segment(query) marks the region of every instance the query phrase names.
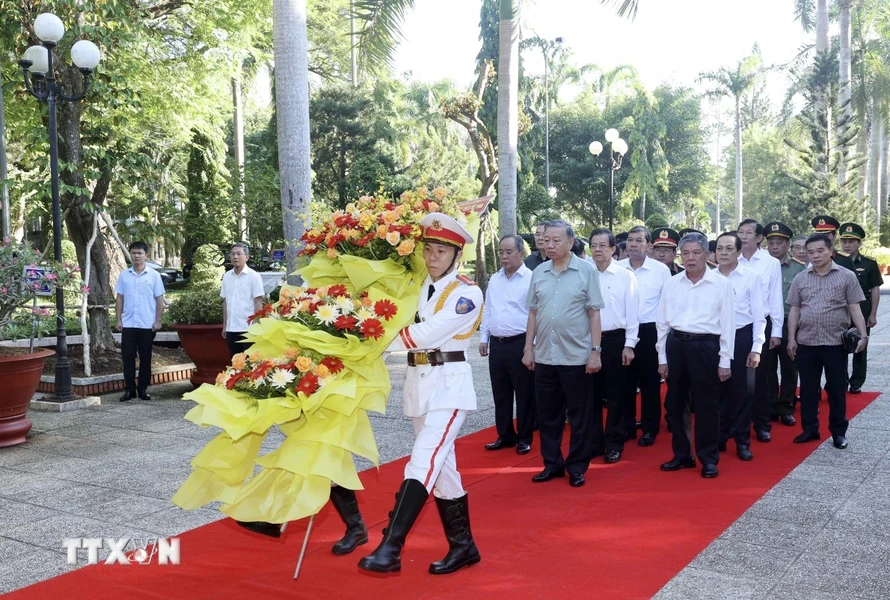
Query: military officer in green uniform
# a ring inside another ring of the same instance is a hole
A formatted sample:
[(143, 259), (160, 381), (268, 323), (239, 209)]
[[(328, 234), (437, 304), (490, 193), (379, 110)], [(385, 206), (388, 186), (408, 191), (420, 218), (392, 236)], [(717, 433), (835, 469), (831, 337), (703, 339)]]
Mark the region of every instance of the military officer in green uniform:
[[(859, 251), (866, 234), (864, 229), (858, 224), (850, 222), (840, 225), (839, 234), (843, 251), (848, 255), (854, 267), (854, 271), (861, 286), (866, 299), (860, 306), (868, 331), (877, 324), (877, 316), (880, 297), (880, 287), (883, 283), (878, 264), (875, 260), (862, 255)], [(853, 394), (860, 393), (866, 378), (867, 359), (866, 350), (853, 354), (853, 364), (852, 373), (849, 379), (849, 391)]]
[[(833, 246), (836, 243), (837, 231), (841, 224), (835, 218), (828, 215), (817, 215), (812, 219), (811, 223), (814, 229), (815, 233), (822, 233), (828, 236)], [(840, 266), (856, 272), (852, 262), (846, 254), (839, 252), (833, 247), (832, 248), (832, 260)]]
[(653, 243), (652, 241), (653, 250), (652, 257), (667, 266), (672, 276), (684, 271), (684, 269), (676, 264), (677, 247), (680, 239), (678, 232), (670, 228), (664, 227), (653, 230), (652, 235)]
[[(771, 222), (764, 225), (764, 230), (769, 254), (780, 261), (782, 278), (782, 295), (785, 317), (782, 332), (782, 343), (769, 352), (767, 395), (770, 408), (770, 418), (788, 426), (794, 426), (796, 421), (793, 415), (798, 381), (798, 373), (796, 363), (787, 355), (788, 328), (787, 324), (790, 307), (785, 302), (793, 280), (798, 274), (806, 270), (806, 264), (791, 256), (790, 248), (793, 231), (782, 222)], [(778, 365), (781, 369), (781, 385), (775, 369)]]

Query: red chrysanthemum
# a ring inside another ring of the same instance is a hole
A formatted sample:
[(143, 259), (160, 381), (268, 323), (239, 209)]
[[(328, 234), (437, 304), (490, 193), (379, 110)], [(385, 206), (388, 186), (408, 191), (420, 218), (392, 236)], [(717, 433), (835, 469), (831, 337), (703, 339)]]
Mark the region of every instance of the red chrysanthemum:
[(303, 392), (305, 395), (309, 396), (319, 389), (319, 382), (318, 377), (311, 373), (306, 373), (301, 379), (299, 383), (296, 387), (296, 392)]
[(347, 295), (347, 289), (345, 285), (341, 284), (337, 284), (329, 287), (329, 291), (328, 293), (330, 297), (335, 297)]
[(342, 315), (334, 321), (334, 325), (336, 329), (341, 330), (353, 330), (358, 322), (357, 318), (353, 316)]
[(398, 310), (397, 306), (389, 300), (378, 300), (374, 305), (374, 311), (377, 316), (383, 318), (388, 321), (397, 314)]
[(249, 317), (248, 318), (248, 324), (251, 324), (260, 319), (268, 316), (273, 313), (273, 308), (272, 304), (267, 303), (257, 312)]
[(381, 322), (376, 319), (366, 319), (360, 326), (360, 330), (363, 336), (370, 339), (377, 339), (383, 336), (385, 331)]
[(250, 374), (250, 379), (255, 380), (260, 379), (266, 377), (273, 368), (274, 366), (272, 362), (268, 360), (265, 360), (255, 365), (253, 369)]
[(343, 361), (336, 357), (325, 357), (319, 364), (326, 366), (332, 374), (336, 374), (343, 370), (344, 366)]

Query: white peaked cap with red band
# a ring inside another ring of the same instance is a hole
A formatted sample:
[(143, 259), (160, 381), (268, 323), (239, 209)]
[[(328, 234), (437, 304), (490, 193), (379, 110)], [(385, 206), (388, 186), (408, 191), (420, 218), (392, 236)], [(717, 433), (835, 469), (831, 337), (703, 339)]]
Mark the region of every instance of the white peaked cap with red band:
[(433, 212), (425, 216), (422, 222), (424, 231), (423, 236), (424, 240), (427, 240), (455, 246), (462, 249), (466, 243), (474, 243), (474, 238), (457, 220), (443, 213)]

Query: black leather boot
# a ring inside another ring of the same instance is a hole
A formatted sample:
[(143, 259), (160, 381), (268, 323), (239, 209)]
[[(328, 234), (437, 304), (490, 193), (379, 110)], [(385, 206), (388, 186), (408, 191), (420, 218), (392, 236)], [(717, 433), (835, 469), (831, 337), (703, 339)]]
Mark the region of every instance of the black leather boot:
[(368, 533), (359, 510), (356, 496), (354, 491), (340, 486), (331, 487), (330, 499), (332, 504), (346, 525), (346, 533), (339, 541), (334, 544), (332, 551), (335, 555), (343, 555), (353, 552), (357, 546), (368, 542)]
[(420, 481), (413, 479), (404, 480), (396, 497), (395, 507), (390, 514), (390, 520), (380, 544), (373, 553), (361, 559), (358, 565), (361, 569), (383, 573), (400, 571), (400, 552), (404, 545), (408, 533), (415, 522), (428, 496), (428, 492)]
[(436, 498), (436, 503), (450, 548), (445, 557), (440, 561), (433, 562), (428, 569), (431, 574), (449, 574), (465, 566), (469, 566), (480, 562), (481, 558), (472, 536), (468, 511), (467, 494), (462, 497), (452, 500)]
[(272, 523), (259, 521), (255, 522), (246, 522), (236, 521), (240, 526), (256, 533), (275, 538), (279, 538), (281, 535), (281, 525)]

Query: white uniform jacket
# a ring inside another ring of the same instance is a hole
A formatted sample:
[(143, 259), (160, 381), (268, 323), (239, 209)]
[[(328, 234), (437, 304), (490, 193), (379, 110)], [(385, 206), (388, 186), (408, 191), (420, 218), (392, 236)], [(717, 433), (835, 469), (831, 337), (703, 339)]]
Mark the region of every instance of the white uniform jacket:
[[(403, 328), (389, 349), (393, 351), (408, 350), (412, 351), (437, 350), (444, 352), (467, 351), (471, 344), (470, 336), (475, 332), (483, 309), (483, 293), (471, 279), (453, 272), (434, 283), (428, 276), (422, 287), (418, 310), (419, 322)], [(466, 361), (446, 363), (440, 366), (421, 365), (408, 367), (403, 392), (403, 413), (409, 417), (422, 417), (430, 410), (443, 409), (477, 410), (476, 398), (470, 364)], [(434, 294), (427, 300), (429, 285), (434, 285)]]

